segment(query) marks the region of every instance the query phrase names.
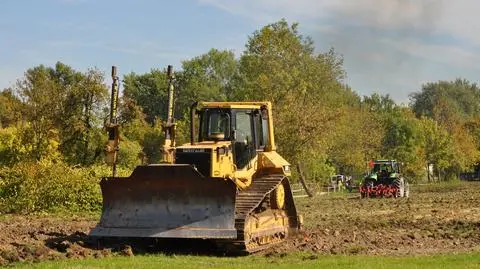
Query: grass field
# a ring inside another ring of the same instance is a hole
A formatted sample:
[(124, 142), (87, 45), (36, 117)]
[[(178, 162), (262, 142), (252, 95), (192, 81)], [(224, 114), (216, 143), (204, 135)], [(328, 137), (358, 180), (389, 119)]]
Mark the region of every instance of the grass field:
[(277, 257), (254, 256), (231, 258), (196, 256), (178, 256), (152, 255), (129, 257), (124, 257), (97, 259), (50, 261), (37, 264), (23, 264), (18, 266), (18, 268), (99, 268), (167, 268), (171, 269), (180, 268), (193, 268), (197, 269), (206, 268), (387, 268), (391, 269), (400, 268), (419, 268), (423, 269), (434, 268), (447, 268), (451, 269), (458, 268), (480, 268), (480, 253), (439, 255), (429, 256), (390, 257), (380, 256), (351, 256), (315, 255), (304, 253), (298, 253)]

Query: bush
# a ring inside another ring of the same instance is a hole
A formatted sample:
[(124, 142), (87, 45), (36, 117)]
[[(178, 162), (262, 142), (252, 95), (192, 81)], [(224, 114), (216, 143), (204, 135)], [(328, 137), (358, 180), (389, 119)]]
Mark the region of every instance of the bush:
[(63, 163), (29, 163), (27, 164), (18, 164), (12, 167), (4, 167), (0, 168), (0, 213), (29, 213), (43, 211), (54, 211), (60, 209), (67, 209), (71, 211), (97, 211), (101, 209), (102, 201), (99, 183), (101, 176), (109, 175), (109, 171), (104, 167), (79, 168), (71, 167)]
[(118, 156), (118, 165), (133, 170), (137, 165), (141, 164), (141, 160), (140, 157), (142, 152), (142, 148), (138, 142), (134, 141), (130, 141), (127, 139), (123, 139), (120, 143), (119, 151)]

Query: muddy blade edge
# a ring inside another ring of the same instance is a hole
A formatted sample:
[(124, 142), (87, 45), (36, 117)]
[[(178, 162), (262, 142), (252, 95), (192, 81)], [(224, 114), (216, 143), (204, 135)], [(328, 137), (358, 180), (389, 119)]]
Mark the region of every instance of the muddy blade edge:
[(91, 231), (90, 236), (97, 237), (134, 237), (167, 238), (235, 239), (238, 235), (235, 226), (235, 202), (236, 186), (230, 181), (221, 180), (204, 177), (195, 170), (191, 165), (158, 165), (138, 166), (129, 178), (106, 178), (100, 181), (103, 199), (103, 206), (101, 219), (97, 226)]

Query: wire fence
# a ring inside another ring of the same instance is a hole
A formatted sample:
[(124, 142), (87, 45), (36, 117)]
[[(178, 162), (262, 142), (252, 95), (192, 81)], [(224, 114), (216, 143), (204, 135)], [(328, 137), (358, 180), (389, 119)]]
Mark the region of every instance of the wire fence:
[[(339, 185), (335, 183), (323, 183), (310, 182), (306, 183), (308, 189), (315, 195), (323, 195), (328, 194), (332, 192), (337, 192), (345, 190), (345, 188), (343, 185)], [(293, 184), (292, 185), (292, 189), (293, 197), (296, 198), (302, 198), (309, 197), (305, 189), (301, 183), (295, 183)]]

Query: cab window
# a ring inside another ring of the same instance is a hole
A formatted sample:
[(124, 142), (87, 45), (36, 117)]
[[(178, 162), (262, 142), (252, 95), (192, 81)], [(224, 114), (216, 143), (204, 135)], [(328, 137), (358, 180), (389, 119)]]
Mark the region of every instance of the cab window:
[(206, 110), (201, 117), (201, 128), (199, 141), (208, 141), (229, 140), (230, 132), (230, 115), (224, 111), (220, 110)]

